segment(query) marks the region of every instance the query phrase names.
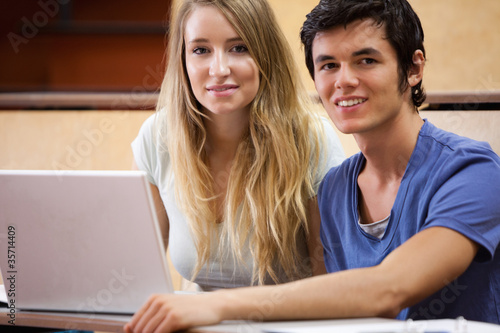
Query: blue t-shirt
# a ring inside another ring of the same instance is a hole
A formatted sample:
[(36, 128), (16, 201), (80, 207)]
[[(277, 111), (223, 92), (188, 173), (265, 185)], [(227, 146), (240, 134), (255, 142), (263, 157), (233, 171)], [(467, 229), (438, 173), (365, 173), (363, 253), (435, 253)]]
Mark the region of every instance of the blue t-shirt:
[(356, 154), (328, 172), (320, 186), (318, 196), (321, 218), (321, 237), (324, 247), (325, 262), (328, 272), (378, 265), (388, 254), (418, 232), (427, 228), (437, 226), (453, 229), (479, 244), (480, 250), (471, 265), (460, 277), (420, 303), (405, 309), (397, 315), (397, 319), (432, 319), (464, 317), (469, 320), (489, 322), (500, 324), (500, 207), (500, 159), (487, 143), (474, 141), (442, 130), (425, 121), (420, 131), (416, 146), (409, 161), (393, 206), (385, 234), (380, 240), (364, 232), (358, 224), (358, 193), (357, 178), (365, 163), (362, 153)]

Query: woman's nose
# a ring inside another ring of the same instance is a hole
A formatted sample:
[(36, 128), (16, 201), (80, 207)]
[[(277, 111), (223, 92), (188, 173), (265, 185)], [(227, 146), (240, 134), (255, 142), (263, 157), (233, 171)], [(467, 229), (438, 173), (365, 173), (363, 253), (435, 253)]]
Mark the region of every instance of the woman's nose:
[(226, 76), (230, 74), (230, 68), (227, 56), (223, 53), (215, 53), (212, 61), (210, 66), (209, 75), (212, 76)]

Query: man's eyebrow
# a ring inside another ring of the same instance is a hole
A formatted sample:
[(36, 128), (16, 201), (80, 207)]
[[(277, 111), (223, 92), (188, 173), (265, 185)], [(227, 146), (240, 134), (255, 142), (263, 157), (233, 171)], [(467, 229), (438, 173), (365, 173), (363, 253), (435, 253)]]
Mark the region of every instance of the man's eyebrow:
[(355, 57), (363, 55), (379, 55), (382, 53), (376, 49), (371, 47), (369, 47), (353, 52), (351, 55)]
[[(381, 55), (380, 51), (376, 49), (371, 47), (367, 47), (359, 50), (352, 53), (352, 56), (355, 57), (363, 55)], [(317, 64), (326, 61), (332, 60), (336, 60), (337, 59), (333, 56), (329, 55), (320, 55), (315, 58), (315, 64)]]
[(327, 55), (321, 55), (317, 56), (314, 62), (315, 62), (315, 64), (321, 63), (321, 62), (329, 60), (333, 60), (337, 59), (333, 56)]

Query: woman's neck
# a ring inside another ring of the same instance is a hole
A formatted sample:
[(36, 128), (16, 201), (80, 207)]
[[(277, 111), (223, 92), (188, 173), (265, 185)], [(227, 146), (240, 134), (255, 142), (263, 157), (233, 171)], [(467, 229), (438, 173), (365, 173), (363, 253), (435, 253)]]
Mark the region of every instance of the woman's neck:
[(207, 136), (205, 147), (208, 156), (213, 155), (233, 157), (241, 140), (248, 130), (249, 122), (248, 116), (243, 118), (241, 114), (237, 115), (217, 115), (211, 114), (209, 119), (204, 120)]

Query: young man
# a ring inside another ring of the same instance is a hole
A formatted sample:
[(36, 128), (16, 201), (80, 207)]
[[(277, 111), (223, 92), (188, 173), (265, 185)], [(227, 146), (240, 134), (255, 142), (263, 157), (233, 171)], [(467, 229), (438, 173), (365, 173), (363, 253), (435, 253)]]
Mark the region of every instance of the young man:
[(417, 109), (425, 98), (422, 86), (425, 52), (420, 21), (406, 0), (323, 0), (308, 16), (301, 33), (306, 55), (306, 62), (324, 106), (334, 123), (343, 133), (353, 133), (361, 151), (328, 173), (321, 185), (318, 198), (322, 222), (321, 236), (325, 250), (325, 261), (329, 274), (281, 285), (239, 289), (192, 296), (154, 295), (125, 328), (130, 332), (148, 330), (169, 331), (196, 325), (212, 324), (227, 319), (296, 319), (364, 317), (376, 316), (421, 319), (454, 318), (462, 316), (469, 320), (500, 323), (500, 159), (487, 143), (481, 143), (440, 130), (419, 117)]

